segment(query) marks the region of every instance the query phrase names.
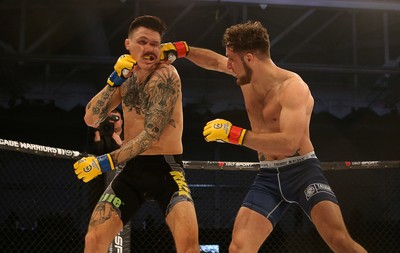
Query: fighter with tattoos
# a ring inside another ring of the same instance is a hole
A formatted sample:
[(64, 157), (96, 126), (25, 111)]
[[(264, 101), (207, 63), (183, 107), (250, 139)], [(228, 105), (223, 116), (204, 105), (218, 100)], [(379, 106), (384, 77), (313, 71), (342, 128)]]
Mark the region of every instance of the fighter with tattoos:
[(102, 173), (115, 169), (118, 165), (121, 169), (100, 199), (93, 212), (85, 239), (85, 252), (95, 253), (100, 252), (105, 253), (112, 240), (146, 200), (156, 200), (166, 216), (166, 221), (173, 235), (177, 252), (199, 252), (198, 233), (198, 226), (193, 202), (190, 191), (186, 182), (182, 164), (182, 151), (183, 116), (181, 84), (180, 78), (174, 66), (160, 62), (161, 37), (166, 28), (164, 22), (157, 17), (151, 16), (142, 16), (133, 20), (129, 28), (128, 37), (125, 41), (125, 46), (129, 53), (120, 57), (114, 67), (115, 71), (111, 74), (107, 81), (107, 85), (88, 103), (84, 119), (87, 125), (97, 127), (106, 117), (109, 112), (121, 104), (125, 121), (124, 125), (125, 141), (121, 148), (110, 153), (95, 157), (85, 157), (74, 164), (75, 174), (86, 183)]

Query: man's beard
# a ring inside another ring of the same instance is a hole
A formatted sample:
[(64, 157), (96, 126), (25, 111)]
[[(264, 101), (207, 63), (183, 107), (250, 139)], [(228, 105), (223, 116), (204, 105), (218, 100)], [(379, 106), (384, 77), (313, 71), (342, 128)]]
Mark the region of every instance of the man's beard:
[(236, 81), (239, 86), (244, 85), (250, 83), (253, 72), (248, 66), (242, 57), (241, 62), (242, 60), (242, 65), (244, 69), (245, 73), (245, 75), (241, 77), (238, 77), (237, 81)]

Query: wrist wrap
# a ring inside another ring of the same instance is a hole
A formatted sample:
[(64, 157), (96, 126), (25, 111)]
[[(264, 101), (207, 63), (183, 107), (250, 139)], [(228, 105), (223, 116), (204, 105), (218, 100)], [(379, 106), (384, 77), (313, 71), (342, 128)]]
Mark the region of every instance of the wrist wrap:
[(103, 173), (107, 172), (111, 170), (114, 170), (114, 164), (111, 158), (110, 154), (106, 154), (104, 155), (98, 156), (97, 159), (100, 166), (100, 168), (102, 172)]
[(229, 136), (228, 138), (230, 143), (235, 144), (242, 145), (244, 138), (245, 135), (247, 130), (236, 126), (232, 126), (230, 131)]
[(113, 71), (111, 75), (109, 77), (107, 81), (107, 84), (111, 86), (112, 87), (117, 87), (121, 85), (122, 85), (123, 82), (125, 82), (126, 78), (120, 77), (117, 73), (116, 71)]
[(187, 45), (186, 42), (182, 41), (178, 42), (173, 43), (176, 49), (178, 59), (179, 58), (181, 58), (186, 57), (189, 50)]

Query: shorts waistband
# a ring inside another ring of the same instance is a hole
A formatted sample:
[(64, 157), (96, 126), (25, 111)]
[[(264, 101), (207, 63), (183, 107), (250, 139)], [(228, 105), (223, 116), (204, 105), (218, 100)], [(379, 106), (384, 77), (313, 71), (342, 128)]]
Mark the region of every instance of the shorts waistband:
[(264, 161), (260, 161), (260, 169), (267, 168), (276, 168), (281, 167), (292, 164), (304, 161), (308, 159), (317, 158), (317, 157), (314, 151), (311, 152), (301, 156), (291, 157), (280, 160)]
[(171, 164), (173, 163), (182, 164), (182, 155), (180, 154), (178, 155), (164, 155), (164, 158), (166, 162)]
[(181, 164), (183, 159), (182, 156), (182, 154), (176, 154), (174, 155), (140, 155), (135, 157), (127, 162), (128, 163), (140, 162), (147, 163), (162, 162), (166, 161), (168, 163), (176, 163)]

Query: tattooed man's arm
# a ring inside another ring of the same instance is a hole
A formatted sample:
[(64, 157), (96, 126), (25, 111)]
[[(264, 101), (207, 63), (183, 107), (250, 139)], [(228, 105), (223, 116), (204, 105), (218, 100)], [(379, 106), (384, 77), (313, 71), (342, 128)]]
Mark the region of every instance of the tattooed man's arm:
[(111, 111), (117, 107), (120, 103), (119, 87), (113, 87), (106, 85), (99, 93), (90, 100), (86, 107), (86, 112), (84, 117), (85, 123), (89, 126), (96, 128), (107, 116)]

